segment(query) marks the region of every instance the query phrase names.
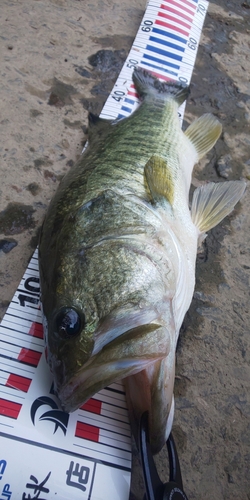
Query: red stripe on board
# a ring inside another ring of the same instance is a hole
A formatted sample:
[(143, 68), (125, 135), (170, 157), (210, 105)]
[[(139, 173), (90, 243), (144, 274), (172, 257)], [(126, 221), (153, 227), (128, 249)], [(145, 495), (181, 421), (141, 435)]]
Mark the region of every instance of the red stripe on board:
[(6, 386), (14, 388), (20, 390), (24, 392), (28, 392), (29, 387), (31, 383), (31, 379), (21, 376), (14, 374), (10, 374), (7, 381), (6, 382)]
[(130, 95), (134, 97), (139, 98), (139, 96), (137, 92), (133, 92), (129, 90), (127, 94), (128, 95)]
[[(195, 9), (196, 11), (196, 6), (191, 5), (187, 0), (181, 0), (181, 4), (173, 0), (166, 0), (165, 3), (167, 4), (171, 4), (187, 12), (193, 16), (194, 14)], [(192, 11), (188, 8), (181, 5), (182, 3), (188, 5), (192, 7), (193, 11)]]
[(24, 348), (22, 348), (19, 354), (17, 359), (22, 362), (25, 363), (30, 364), (34, 366), (37, 366), (39, 362), (41, 357), (41, 353), (39, 352)]
[[(180, 20), (175, 18), (175, 17), (169, 15), (161, 12), (159, 12), (158, 15), (171, 21), (178, 23), (178, 24), (183, 26), (190, 30), (191, 26), (191, 22), (190, 24), (188, 24)], [(171, 29), (174, 30), (179, 31), (177, 30), (176, 30), (176, 26), (173, 26), (172, 24)]]
[(165, 81), (175, 81), (177, 80), (173, 80), (173, 79), (155, 72), (150, 69), (150, 73), (154, 76)]
[(163, 26), (169, 29), (171, 29), (175, 31), (184, 35), (189, 36), (189, 32), (186, 31), (178, 27), (174, 26), (171, 24), (158, 20), (156, 20), (155, 23), (156, 24)]
[[(197, 4), (192, 4), (194, 3), (187, 1), (189, 0), (181, 0), (181, 3), (184, 3), (190, 7), (191, 7), (195, 12), (197, 8)], [(162, 0), (165, 2), (170, 1), (168, 0)], [(180, 6), (179, 3), (178, 5)]]
[(85, 404), (80, 407), (80, 409), (91, 412), (97, 414), (101, 415), (101, 410), (102, 402), (93, 398), (90, 398)]
[(21, 404), (15, 403), (4, 399), (0, 399), (0, 414), (11, 418), (17, 419), (22, 406)]
[(38, 338), (43, 339), (43, 328), (42, 324), (35, 322), (33, 322), (30, 328), (29, 333), (31, 335)]
[(75, 436), (78, 437), (92, 441), (97, 442), (99, 441), (99, 433), (100, 431), (98, 427), (87, 424), (77, 421), (76, 427)]
[(192, 20), (189, 16), (185, 15), (182, 11), (181, 13), (180, 11), (168, 6), (164, 6), (163, 4), (159, 7), (181, 17), (186, 20), (189, 21), (191, 27)]

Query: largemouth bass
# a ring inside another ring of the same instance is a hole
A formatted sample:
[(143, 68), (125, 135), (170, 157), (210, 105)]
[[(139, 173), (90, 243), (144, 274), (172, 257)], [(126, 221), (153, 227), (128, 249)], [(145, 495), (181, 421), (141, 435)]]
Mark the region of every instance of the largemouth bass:
[(141, 413), (149, 411), (150, 441), (153, 453), (160, 450), (168, 436), (172, 425), (174, 409), (173, 391), (175, 372), (175, 350), (181, 324), (192, 299), (195, 282), (195, 265), (198, 241), (205, 237), (205, 233), (229, 214), (244, 193), (245, 183), (240, 181), (207, 184), (195, 190), (190, 211), (189, 206), (189, 194), (193, 165), (211, 149), (221, 134), (221, 125), (215, 117), (206, 113), (190, 125), (184, 133), (181, 129), (177, 109), (188, 95), (188, 88), (172, 82), (162, 82), (138, 67), (133, 73), (133, 81), (142, 101), (138, 109), (128, 118), (112, 123), (90, 115), (89, 124), (89, 145), (80, 159), (64, 178), (50, 204), (42, 229), (39, 252), (42, 301), (48, 361), (54, 377), (55, 389), (63, 409), (68, 412), (74, 411), (99, 390), (119, 379), (124, 379), (132, 427), (136, 436)]

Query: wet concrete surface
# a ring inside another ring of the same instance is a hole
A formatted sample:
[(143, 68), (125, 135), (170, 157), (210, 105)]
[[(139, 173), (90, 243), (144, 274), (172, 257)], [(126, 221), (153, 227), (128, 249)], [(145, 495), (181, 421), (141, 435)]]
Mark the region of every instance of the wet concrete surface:
[[(47, 206), (61, 179), (79, 156), (87, 136), (87, 110), (99, 113), (114, 83), (138, 29), (145, 7), (145, 0), (128, 0), (118, 3), (112, 1), (34, 0), (13, 1), (3, 0), (1, 4), (0, 69), (1, 128), (0, 241), (0, 311), (3, 316), (37, 243), (39, 231)], [(185, 489), (190, 500), (250, 499), (250, 372), (249, 295), (250, 249), (249, 234), (250, 205), (249, 189), (233, 213), (209, 234), (197, 258), (197, 277), (194, 298), (184, 321), (178, 345), (175, 391), (176, 408), (173, 432), (179, 453)], [(223, 134), (213, 150), (194, 169), (194, 185), (207, 181), (221, 181), (244, 178), (249, 185), (250, 173), (250, 7), (249, 2), (219, 0), (210, 2), (192, 80), (191, 93), (186, 110), (184, 127), (203, 112), (213, 112), (223, 124)], [(133, 474), (131, 499), (141, 499), (143, 492), (142, 478), (136, 450), (134, 447)], [(167, 455), (164, 449), (157, 458), (157, 465), (163, 479), (167, 480)]]

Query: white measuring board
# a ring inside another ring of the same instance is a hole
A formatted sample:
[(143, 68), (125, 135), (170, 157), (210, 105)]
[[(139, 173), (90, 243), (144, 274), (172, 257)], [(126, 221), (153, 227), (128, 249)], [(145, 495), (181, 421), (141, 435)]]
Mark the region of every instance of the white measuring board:
[[(53, 391), (53, 380), (45, 360), (41, 312), (39, 304), (39, 280), (37, 250), (33, 256), (0, 326), (0, 500), (52, 499), (56, 496), (60, 500), (76, 499), (87, 500), (128, 500), (130, 487), (131, 457), (130, 429), (124, 391), (121, 383), (115, 383), (99, 392), (78, 410), (70, 414), (63, 412)], [(149, 70), (162, 80), (176, 80), (186, 84), (190, 83), (201, 32), (208, 5), (207, 0), (150, 0), (133, 45), (114, 87), (101, 113), (102, 119), (121, 119), (130, 115), (138, 105), (138, 98), (132, 80), (133, 68), (138, 65)], [(184, 109), (182, 105), (179, 116), (183, 117)]]
[[(115, 85), (105, 104), (100, 116), (107, 119), (121, 119), (127, 117), (135, 110), (139, 103), (138, 97), (132, 81), (132, 74), (135, 66), (139, 66), (148, 70), (161, 80), (175, 80), (187, 85), (190, 83), (202, 29), (208, 6), (207, 0), (150, 0), (136, 37), (132, 47)], [(179, 109), (180, 118), (183, 119), (185, 106), (185, 102)]]

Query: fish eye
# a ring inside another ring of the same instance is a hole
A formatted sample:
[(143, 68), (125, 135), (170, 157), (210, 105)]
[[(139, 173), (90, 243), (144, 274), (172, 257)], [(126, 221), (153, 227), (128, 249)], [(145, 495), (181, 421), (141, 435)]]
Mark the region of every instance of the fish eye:
[(84, 315), (80, 316), (78, 312), (74, 309), (65, 307), (61, 309), (61, 311), (57, 314), (55, 322), (56, 331), (63, 337), (70, 338), (74, 337), (80, 333), (81, 329), (85, 323), (85, 319)]

